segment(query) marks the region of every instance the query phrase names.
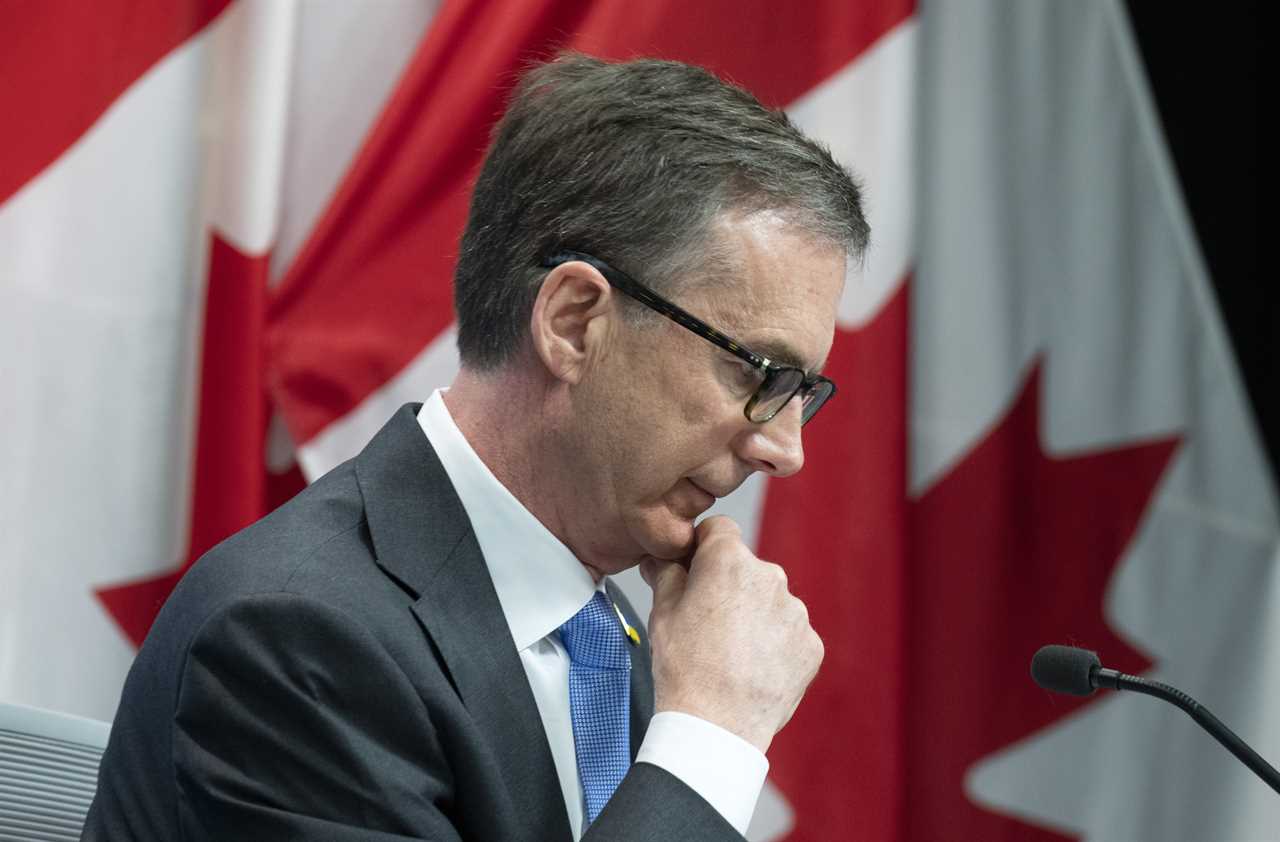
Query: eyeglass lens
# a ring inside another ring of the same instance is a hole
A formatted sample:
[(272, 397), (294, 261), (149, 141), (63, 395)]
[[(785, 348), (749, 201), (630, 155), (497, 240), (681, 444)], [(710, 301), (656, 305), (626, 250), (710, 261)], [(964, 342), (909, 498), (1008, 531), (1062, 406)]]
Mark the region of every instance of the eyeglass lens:
[(830, 382), (819, 380), (810, 390), (806, 392), (803, 398), (802, 415), (802, 425), (812, 418), (824, 404), (835, 390)]
[(770, 372), (757, 391), (750, 415), (753, 421), (762, 422), (771, 418), (782, 409), (800, 386), (803, 380), (802, 373), (792, 368)]
[[(802, 389), (804, 374), (800, 371), (792, 368), (773, 372), (760, 387), (750, 411), (750, 419), (757, 422), (764, 422), (775, 416), (798, 391)], [(833, 392), (831, 384), (825, 380), (820, 380), (802, 393), (802, 424), (806, 423), (816, 414)]]

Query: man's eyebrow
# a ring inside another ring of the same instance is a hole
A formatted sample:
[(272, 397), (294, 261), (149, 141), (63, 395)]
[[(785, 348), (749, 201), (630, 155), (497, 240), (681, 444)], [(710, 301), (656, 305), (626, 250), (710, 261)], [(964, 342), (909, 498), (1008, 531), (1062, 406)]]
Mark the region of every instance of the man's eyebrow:
[(766, 340), (757, 344), (745, 343), (747, 347), (757, 354), (767, 358), (773, 362), (798, 368), (810, 375), (821, 372), (825, 364), (825, 360), (811, 370), (807, 368), (802, 356), (788, 345), (777, 341)]

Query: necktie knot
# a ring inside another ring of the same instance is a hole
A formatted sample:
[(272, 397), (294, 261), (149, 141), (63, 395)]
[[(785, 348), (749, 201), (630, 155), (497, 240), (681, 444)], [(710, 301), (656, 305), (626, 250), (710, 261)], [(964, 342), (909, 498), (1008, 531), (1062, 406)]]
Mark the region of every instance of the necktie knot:
[(573, 664), (593, 669), (629, 670), (630, 662), (627, 637), (613, 605), (605, 593), (597, 591), (591, 600), (576, 614), (560, 628), (561, 640)]

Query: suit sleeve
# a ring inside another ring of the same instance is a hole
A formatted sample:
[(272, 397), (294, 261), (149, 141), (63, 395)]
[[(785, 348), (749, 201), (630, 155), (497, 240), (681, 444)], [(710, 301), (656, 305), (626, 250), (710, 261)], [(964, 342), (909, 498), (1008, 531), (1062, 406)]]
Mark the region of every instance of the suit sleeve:
[(367, 629), (333, 607), (294, 594), (274, 593), (242, 598), (220, 608), (201, 626), (188, 651), (173, 719), (173, 756), (178, 787), (179, 820), (186, 840), (243, 839), (325, 839), (333, 842), (423, 839), (452, 841), (460, 839), (445, 811), (452, 787), (451, 774), (424, 705), (397, 664)]
[(667, 842), (671, 840), (697, 840), (701, 842), (741, 842), (745, 838), (705, 800), (673, 774), (651, 763), (638, 762), (633, 765), (600, 814), (584, 834), (582, 842)]

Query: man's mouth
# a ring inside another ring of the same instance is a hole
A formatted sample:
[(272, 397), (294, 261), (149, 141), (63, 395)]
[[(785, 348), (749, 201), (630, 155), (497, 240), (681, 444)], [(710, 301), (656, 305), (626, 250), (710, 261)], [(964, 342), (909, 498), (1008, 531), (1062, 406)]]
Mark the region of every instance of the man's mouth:
[(700, 500), (702, 510), (709, 508), (715, 503), (717, 496), (700, 485), (691, 479), (686, 478), (686, 480), (703, 500)]

